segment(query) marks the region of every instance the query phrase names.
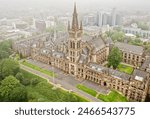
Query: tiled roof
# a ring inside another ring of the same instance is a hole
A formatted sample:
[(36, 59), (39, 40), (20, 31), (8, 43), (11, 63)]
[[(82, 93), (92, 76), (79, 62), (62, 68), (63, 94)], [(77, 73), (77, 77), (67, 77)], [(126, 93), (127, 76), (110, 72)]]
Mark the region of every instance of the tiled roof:
[(145, 80), (147, 76), (147, 73), (143, 71), (135, 69), (133, 73), (132, 78), (133, 79), (141, 81)]
[(131, 76), (125, 73), (119, 72), (119, 71), (104, 67), (95, 63), (89, 63), (88, 67), (93, 70), (98, 71), (96, 72), (101, 72), (106, 73), (110, 75), (115, 78), (122, 80), (129, 80)]
[(126, 52), (130, 52), (134, 54), (141, 55), (144, 53), (144, 48), (140, 46), (130, 45), (126, 43), (116, 42), (115, 45), (115, 47), (117, 47), (121, 50)]

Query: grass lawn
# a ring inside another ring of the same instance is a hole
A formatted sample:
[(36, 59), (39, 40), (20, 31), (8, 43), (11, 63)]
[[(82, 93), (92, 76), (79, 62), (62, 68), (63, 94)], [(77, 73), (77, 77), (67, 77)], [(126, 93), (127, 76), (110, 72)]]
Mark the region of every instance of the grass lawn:
[(117, 69), (121, 72), (127, 73), (128, 74), (132, 74), (133, 70), (134, 70), (133, 67), (128, 66), (123, 64), (119, 64), (118, 68)]
[(82, 97), (81, 97), (74, 93), (69, 93), (69, 92), (59, 88), (55, 89), (53, 89), (53, 85), (49, 84), (46, 79), (44, 79), (33, 74), (25, 71), (23, 70), (20, 71), (23, 73), (25, 79), (29, 79), (30, 80), (34, 79), (38, 79), (39, 83), (38, 83), (35, 85), (34, 86), (32, 85), (31, 84), (26, 86), (26, 87), (28, 94), (28, 101), (31, 102), (88, 102), (88, 100), (87, 100)]
[(40, 72), (50, 76), (53, 77), (54, 76), (55, 78), (55, 74), (51, 71), (43, 69), (37, 66), (32, 64), (25, 61), (24, 61), (20, 63), (35, 70), (40, 71)]
[(127, 102), (127, 101), (126, 97), (123, 96), (116, 91), (112, 91), (107, 95), (99, 94), (98, 99), (99, 99), (105, 102)]
[(77, 88), (95, 97), (97, 94), (98, 93), (94, 90), (87, 87), (83, 85), (80, 84), (76, 86)]

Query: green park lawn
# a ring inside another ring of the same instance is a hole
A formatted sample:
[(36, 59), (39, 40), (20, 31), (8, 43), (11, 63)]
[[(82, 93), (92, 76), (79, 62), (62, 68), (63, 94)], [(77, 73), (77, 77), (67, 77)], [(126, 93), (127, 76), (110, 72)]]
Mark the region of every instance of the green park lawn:
[[(126, 97), (125, 97), (116, 91), (113, 90), (111, 91), (110, 92), (108, 95), (100, 94), (98, 95), (97, 99), (101, 100), (105, 102), (127, 102), (127, 101)], [(77, 88), (93, 96), (93, 97), (97, 97), (95, 96), (99, 93), (94, 90), (87, 87), (83, 85), (80, 84), (76, 86)]]
[(95, 97), (97, 94), (97, 92), (96, 91), (85, 86), (80, 84), (79, 83), (76, 87), (81, 90)]
[(20, 71), (23, 73), (25, 79), (31, 80), (33, 79), (37, 79), (38, 81), (39, 82), (35, 85), (30, 84), (26, 86), (26, 87), (28, 94), (28, 101), (31, 102), (88, 102), (88, 100), (83, 98), (76, 94), (71, 92), (70, 94), (68, 91), (58, 88), (54, 88), (54, 86), (47, 82), (47, 80), (37, 76), (31, 73), (27, 72), (23, 70)]
[(134, 70), (133, 67), (122, 64), (118, 64), (120, 65), (116, 68), (121, 72), (123, 72), (128, 74), (132, 74), (133, 70)]
[(99, 94), (98, 99), (99, 99), (105, 102), (127, 102), (127, 101), (126, 97), (125, 97), (117, 92), (118, 91), (112, 91), (107, 95)]
[(21, 62), (21, 64), (22, 64), (33, 69), (45, 74), (52, 77), (55, 76), (53, 77), (57, 76), (51, 71), (43, 69), (37, 66), (32, 64), (25, 61)]

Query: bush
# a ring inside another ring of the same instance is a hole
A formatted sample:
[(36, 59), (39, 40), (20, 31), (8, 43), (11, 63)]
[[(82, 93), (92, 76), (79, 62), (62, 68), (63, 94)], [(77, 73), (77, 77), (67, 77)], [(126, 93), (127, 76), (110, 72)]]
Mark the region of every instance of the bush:
[(21, 83), (25, 86), (31, 85), (30, 84), (30, 80), (28, 79), (23, 79)]
[(40, 81), (36, 78), (35, 78), (31, 80), (31, 85), (33, 86), (37, 85)]
[(18, 72), (15, 77), (21, 82), (24, 80), (24, 75), (22, 73)]

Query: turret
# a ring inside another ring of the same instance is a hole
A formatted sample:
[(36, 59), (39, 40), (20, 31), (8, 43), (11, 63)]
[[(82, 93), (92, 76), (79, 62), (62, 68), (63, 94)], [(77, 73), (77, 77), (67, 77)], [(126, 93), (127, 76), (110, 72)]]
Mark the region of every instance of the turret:
[(80, 30), (83, 30), (82, 22), (81, 20), (80, 26)]

